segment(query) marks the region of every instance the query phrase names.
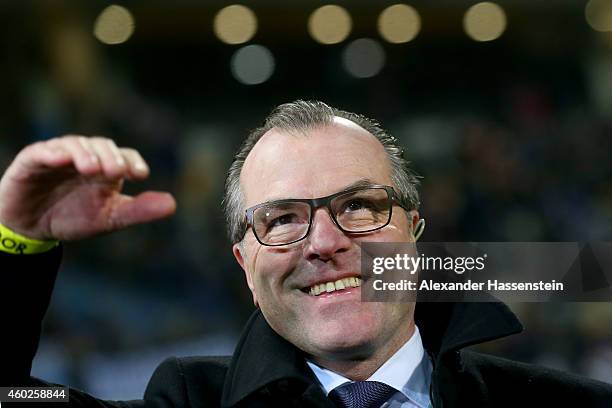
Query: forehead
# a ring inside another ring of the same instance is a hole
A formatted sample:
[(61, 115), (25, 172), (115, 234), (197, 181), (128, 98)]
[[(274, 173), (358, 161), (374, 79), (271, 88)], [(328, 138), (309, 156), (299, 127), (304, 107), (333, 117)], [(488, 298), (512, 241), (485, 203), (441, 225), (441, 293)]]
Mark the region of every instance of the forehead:
[(353, 122), (342, 118), (335, 118), (333, 123), (301, 132), (289, 132), (273, 129), (264, 134), (249, 154), (244, 164), (241, 175), (241, 184), (247, 207), (266, 201), (285, 198), (314, 198), (332, 194), (357, 181), (367, 179), (379, 184), (391, 184), (389, 163), (383, 146), (374, 136)]

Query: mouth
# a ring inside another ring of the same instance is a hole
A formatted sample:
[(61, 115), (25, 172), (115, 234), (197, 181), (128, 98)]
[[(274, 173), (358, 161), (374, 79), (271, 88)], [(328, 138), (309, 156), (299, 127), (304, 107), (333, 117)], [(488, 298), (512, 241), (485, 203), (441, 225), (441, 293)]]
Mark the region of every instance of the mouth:
[(302, 291), (312, 296), (318, 296), (322, 294), (329, 293), (346, 289), (360, 287), (363, 281), (358, 277), (346, 277), (348, 278), (339, 279), (335, 281), (324, 282), (318, 283), (306, 288), (302, 289)]

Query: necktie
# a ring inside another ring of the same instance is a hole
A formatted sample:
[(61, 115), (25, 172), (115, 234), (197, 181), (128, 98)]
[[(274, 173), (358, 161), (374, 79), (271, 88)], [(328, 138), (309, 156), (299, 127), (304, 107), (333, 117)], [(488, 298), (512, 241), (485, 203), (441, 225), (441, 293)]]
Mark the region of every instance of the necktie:
[(335, 388), (329, 393), (329, 397), (339, 408), (378, 408), (392, 396), (397, 390), (386, 384), (375, 381), (356, 381), (358, 382), (347, 383)]

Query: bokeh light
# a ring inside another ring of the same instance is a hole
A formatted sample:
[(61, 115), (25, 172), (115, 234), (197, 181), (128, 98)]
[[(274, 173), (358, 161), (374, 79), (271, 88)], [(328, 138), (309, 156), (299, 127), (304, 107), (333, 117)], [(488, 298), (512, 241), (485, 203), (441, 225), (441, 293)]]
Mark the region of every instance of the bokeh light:
[(327, 5), (319, 8), (314, 11), (309, 18), (308, 23), (308, 30), (313, 39), (322, 44), (335, 44), (343, 41), (347, 38), (351, 31), (352, 25), (352, 21), (348, 12), (342, 7), (334, 5)]
[(213, 29), (216, 36), (223, 42), (229, 44), (241, 44), (247, 42), (254, 36), (257, 31), (257, 18), (254, 12), (247, 7), (242, 5), (230, 5), (220, 10), (215, 16), (213, 24)]
[(588, 23), (592, 29), (601, 32), (608, 32), (612, 31), (612, 1), (608, 0), (590, 0), (585, 7), (585, 16)]
[(420, 16), (414, 7), (404, 4), (397, 4), (388, 7), (382, 11), (378, 19), (378, 29), (382, 38), (391, 43), (399, 44), (408, 42), (414, 39), (418, 34), (421, 28), (421, 21)]
[(271, 52), (267, 48), (260, 45), (248, 45), (237, 50), (231, 58), (231, 68), (233, 76), (240, 82), (246, 85), (253, 85), (260, 84), (268, 80), (274, 72), (275, 64), (274, 57)]
[(110, 5), (103, 10), (97, 18), (94, 24), (94, 36), (100, 41), (105, 44), (113, 45), (123, 43), (129, 39), (133, 33), (135, 24), (134, 19), (129, 10), (124, 7), (117, 5)]
[(463, 22), (465, 31), (468, 36), (474, 40), (482, 42), (495, 40), (501, 36), (505, 30), (507, 25), (507, 19), (504, 10), (497, 4), (490, 2), (482, 2), (470, 7), (465, 14)]
[(367, 78), (372, 77), (378, 74), (384, 66), (386, 58), (384, 49), (378, 42), (372, 39), (364, 38), (351, 42), (345, 49), (343, 55), (343, 63), (346, 70), (352, 75), (358, 78)]

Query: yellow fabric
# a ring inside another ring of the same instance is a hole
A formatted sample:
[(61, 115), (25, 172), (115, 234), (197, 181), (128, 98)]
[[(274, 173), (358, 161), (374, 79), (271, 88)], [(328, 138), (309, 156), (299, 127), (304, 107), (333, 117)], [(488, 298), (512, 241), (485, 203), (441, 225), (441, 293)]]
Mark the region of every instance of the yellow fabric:
[(31, 239), (17, 233), (0, 224), (0, 251), (12, 254), (23, 255), (36, 254), (46, 252), (59, 245), (59, 241), (55, 240), (43, 241)]

